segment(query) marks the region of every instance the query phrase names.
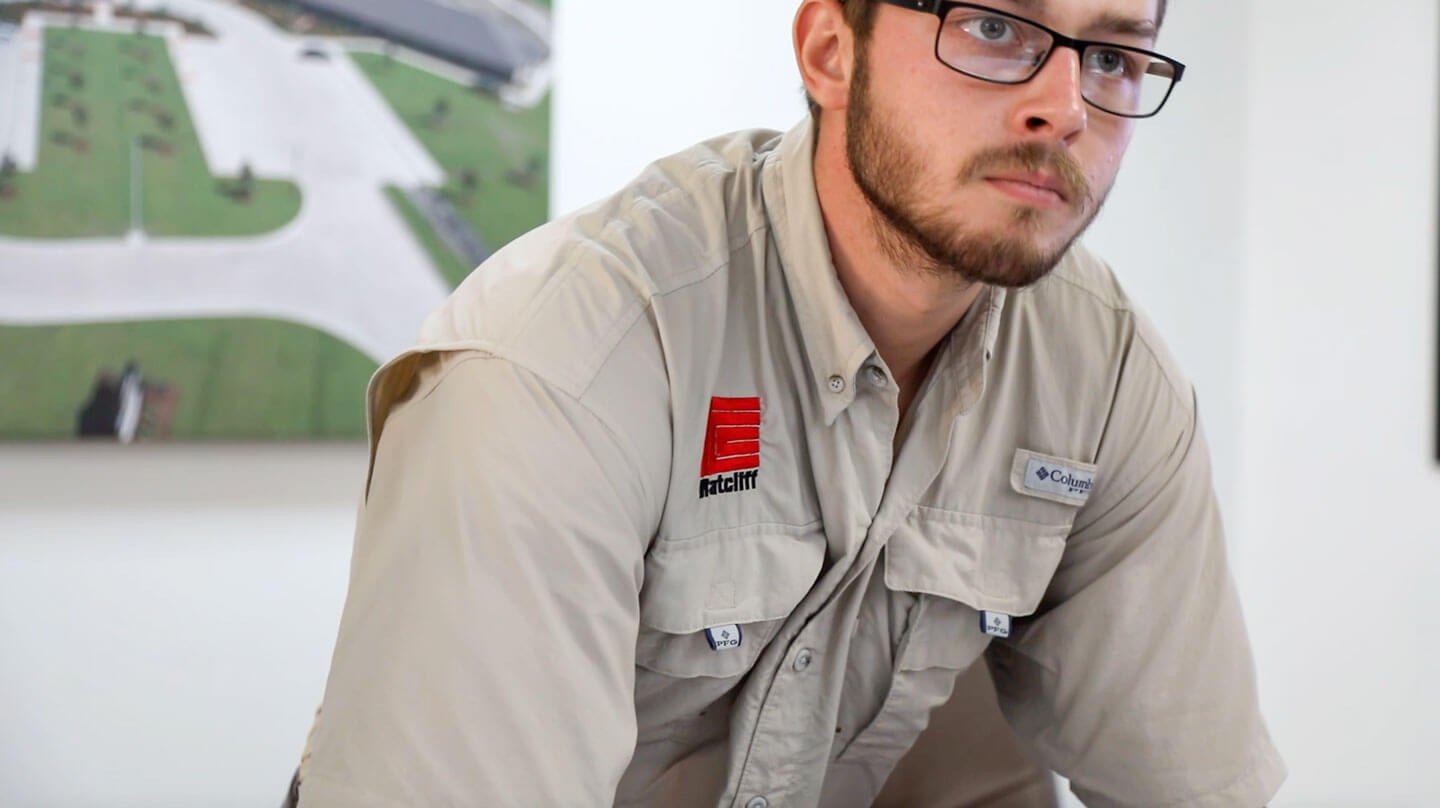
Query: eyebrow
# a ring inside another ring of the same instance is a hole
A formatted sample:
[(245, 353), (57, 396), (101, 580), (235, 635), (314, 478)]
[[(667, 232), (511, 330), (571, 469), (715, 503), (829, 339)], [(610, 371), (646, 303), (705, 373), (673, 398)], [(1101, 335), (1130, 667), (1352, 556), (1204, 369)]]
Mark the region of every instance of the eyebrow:
[(1142, 37), (1152, 40), (1156, 38), (1158, 31), (1156, 23), (1152, 20), (1134, 18), (1107, 12), (1086, 26), (1085, 31), (1106, 33), (1120, 35)]

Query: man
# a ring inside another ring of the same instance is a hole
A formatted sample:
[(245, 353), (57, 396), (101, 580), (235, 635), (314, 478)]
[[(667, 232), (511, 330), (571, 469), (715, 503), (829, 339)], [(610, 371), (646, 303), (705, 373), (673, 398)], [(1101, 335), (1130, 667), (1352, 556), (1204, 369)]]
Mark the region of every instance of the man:
[(300, 794), (300, 806), (687, 806), (1042, 805), (1053, 799), (1020, 749), (996, 724), (988, 674), (1013, 730), (1091, 806), (1262, 806), (1284, 773), (1263, 726), (1192, 395), (1154, 333), (1100, 262), (1072, 243), (1096, 214), (1138, 119), (1158, 111), (1184, 67), (1151, 51), (1163, 10), (1152, 0), (993, 0), (994, 8), (929, 0), (802, 0), (793, 33), (813, 117), (783, 137), (754, 132), (718, 139), (658, 163), (616, 196), (521, 238), (477, 271), (427, 324), (421, 346), (385, 366), (371, 384), (372, 468), (358, 526), (349, 596)]

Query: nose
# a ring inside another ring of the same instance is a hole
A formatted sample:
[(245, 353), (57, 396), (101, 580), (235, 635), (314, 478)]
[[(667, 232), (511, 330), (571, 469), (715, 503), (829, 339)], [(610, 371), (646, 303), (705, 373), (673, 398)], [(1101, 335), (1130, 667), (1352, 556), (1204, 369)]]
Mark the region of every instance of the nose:
[(1088, 109), (1081, 93), (1081, 55), (1071, 47), (1057, 46), (1051, 52), (1037, 74), (1020, 87), (1023, 91), (1013, 112), (1012, 127), (1023, 134), (1056, 142), (1071, 143), (1084, 131), (1088, 123)]

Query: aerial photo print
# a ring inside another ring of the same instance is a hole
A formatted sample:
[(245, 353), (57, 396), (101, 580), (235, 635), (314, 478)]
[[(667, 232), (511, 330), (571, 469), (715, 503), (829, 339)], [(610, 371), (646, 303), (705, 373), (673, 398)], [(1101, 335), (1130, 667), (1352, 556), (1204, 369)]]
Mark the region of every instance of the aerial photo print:
[(119, 441), (354, 438), (364, 435), (364, 389), (377, 365), (412, 344), (426, 315), (489, 253), (546, 219), (548, 200), (551, 51), (550, 0), (50, 0), (43, 2), (0, 1), (0, 439)]

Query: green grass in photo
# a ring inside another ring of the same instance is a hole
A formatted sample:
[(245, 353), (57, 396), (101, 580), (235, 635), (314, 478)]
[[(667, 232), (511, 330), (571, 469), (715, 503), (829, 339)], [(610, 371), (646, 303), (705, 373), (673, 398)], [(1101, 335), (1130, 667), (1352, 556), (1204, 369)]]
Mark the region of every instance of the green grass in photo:
[(545, 221), (548, 213), (549, 132), (549, 99), (530, 109), (509, 109), (494, 97), (381, 54), (354, 51), (349, 54), (448, 175), (443, 192), (488, 248), (494, 250)]
[(353, 438), (365, 435), (365, 387), (377, 364), (362, 353), (328, 334), (304, 326), (267, 319), (203, 319), (50, 326), (0, 326), (0, 399), (9, 403), (0, 409), (0, 436), (10, 439), (64, 439), (76, 435), (78, 414), (90, 396), (97, 376), (104, 371), (118, 375), (128, 361), (136, 361), (146, 381), (173, 385), (177, 398), (169, 437), (183, 439), (254, 439)]
[(132, 160), (140, 155), (143, 229), (152, 236), (238, 236), (259, 234), (277, 229), (295, 217), (301, 205), (300, 190), (292, 182), (253, 178), (228, 177), (218, 178), (210, 175), (163, 38), (148, 35), (109, 33), (50, 27), (45, 30), (39, 153), (35, 171), (13, 176), (11, 192), (0, 195), (0, 235), (58, 238), (121, 236), (130, 229), (132, 218)]
[(411, 202), (402, 190), (394, 186), (385, 186), (384, 193), (415, 235), (432, 262), (451, 287), (457, 286), (474, 268), (467, 262), (459, 257), (443, 240), (431, 225), (429, 221)]

